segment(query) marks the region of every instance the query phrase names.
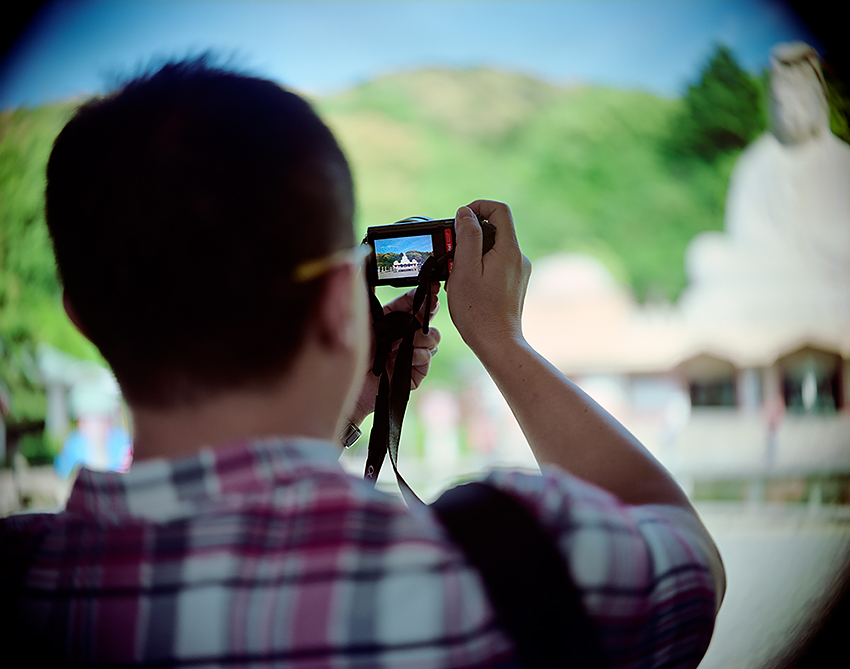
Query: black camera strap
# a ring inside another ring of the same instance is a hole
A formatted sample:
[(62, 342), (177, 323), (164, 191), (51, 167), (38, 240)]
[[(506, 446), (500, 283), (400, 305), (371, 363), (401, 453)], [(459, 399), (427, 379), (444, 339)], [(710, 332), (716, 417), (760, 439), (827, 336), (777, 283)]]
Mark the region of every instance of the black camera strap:
[[(431, 276), (454, 255), (449, 253), (437, 258), (429, 257), (420, 271), (411, 313), (395, 312), (384, 314), (382, 306), (374, 293), (370, 293), (370, 302), (376, 346), (372, 373), (380, 377), (378, 394), (376, 398), (373, 425), (370, 435), (364, 478), (374, 486), (388, 452), (403, 497), (409, 506), (423, 504), (401, 475), (397, 467), (398, 448), (404, 416), (409, 399), (415, 335), (420, 330), (428, 334), (431, 305)], [(389, 372), (388, 363), (393, 344), (400, 340), (391, 376)], [(416, 316), (424, 304), (423, 321)]]

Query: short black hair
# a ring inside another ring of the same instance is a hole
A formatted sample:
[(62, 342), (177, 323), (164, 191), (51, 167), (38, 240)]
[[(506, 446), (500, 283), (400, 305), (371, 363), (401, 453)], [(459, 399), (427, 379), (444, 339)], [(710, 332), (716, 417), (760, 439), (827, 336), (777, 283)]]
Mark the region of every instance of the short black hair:
[(109, 363), (129, 403), (162, 406), (188, 402), (226, 388), (266, 383), (287, 370), (302, 342), (305, 325), (322, 285), (322, 278), (301, 285), (292, 281), (293, 268), (302, 260), (321, 257), (354, 244), (352, 181), (348, 164), (334, 136), (305, 99), (271, 81), (214, 66), (207, 55), (187, 60), (169, 62), (152, 72), (134, 78), (112, 93), (84, 103), (57, 137), (47, 168), (46, 217), (64, 290), (84, 329)]

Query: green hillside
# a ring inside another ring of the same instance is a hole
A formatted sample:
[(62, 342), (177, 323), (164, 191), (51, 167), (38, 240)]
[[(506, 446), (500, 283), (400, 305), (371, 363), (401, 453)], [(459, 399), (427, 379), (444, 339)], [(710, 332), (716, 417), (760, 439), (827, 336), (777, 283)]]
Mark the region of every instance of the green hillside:
[(382, 78), (318, 103), (343, 142), (354, 168), (358, 189), (360, 226), (389, 223), (411, 215), (452, 216), (457, 206), (480, 197), (506, 201), (512, 206), (522, 248), (531, 259), (559, 250), (587, 251), (600, 258), (641, 297), (656, 296), (674, 300), (686, 282), (682, 258), (686, 244), (698, 231), (721, 228), (726, 186), (734, 153), (712, 165), (672, 160), (666, 149), (670, 126), (681, 108), (682, 101), (661, 99), (648, 94), (582, 87), (560, 88), (519, 75), (485, 70), (463, 71), (427, 70)]

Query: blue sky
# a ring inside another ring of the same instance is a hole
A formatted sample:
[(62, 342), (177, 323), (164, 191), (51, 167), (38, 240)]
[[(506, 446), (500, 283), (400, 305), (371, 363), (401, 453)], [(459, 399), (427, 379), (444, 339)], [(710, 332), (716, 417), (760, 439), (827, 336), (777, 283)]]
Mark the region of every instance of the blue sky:
[(403, 253), (414, 250), (417, 250), (428, 253), (433, 253), (432, 239), (430, 235), (405, 237), (375, 240), (376, 253)]
[(383, 74), (426, 66), (470, 67), (487, 66), (522, 72), (557, 83), (581, 83), (645, 90), (667, 97), (681, 94), (718, 43), (728, 44), (744, 67), (756, 72), (766, 65), (769, 51), (776, 42), (801, 39), (820, 46), (784, 3), (777, 0), (558, 0), (505, 1), (493, 0), (272, 1), (178, 0), (62, 0), (47, 5), (26, 30), (0, 66), (0, 107), (39, 104), (102, 91), (112, 76), (135, 71), (155, 58), (180, 56), (212, 49), (232, 58), (240, 66), (310, 94), (330, 94)]

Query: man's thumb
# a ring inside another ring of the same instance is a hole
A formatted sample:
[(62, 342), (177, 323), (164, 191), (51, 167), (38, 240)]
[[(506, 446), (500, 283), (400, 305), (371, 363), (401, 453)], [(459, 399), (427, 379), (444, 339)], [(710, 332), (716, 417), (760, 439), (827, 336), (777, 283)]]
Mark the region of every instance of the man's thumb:
[(455, 257), (463, 262), (463, 258), (476, 258), (480, 259), (482, 248), (482, 230), (474, 213), (469, 207), (463, 206), (458, 209), (455, 220), (455, 230), (457, 241), (457, 246)]

